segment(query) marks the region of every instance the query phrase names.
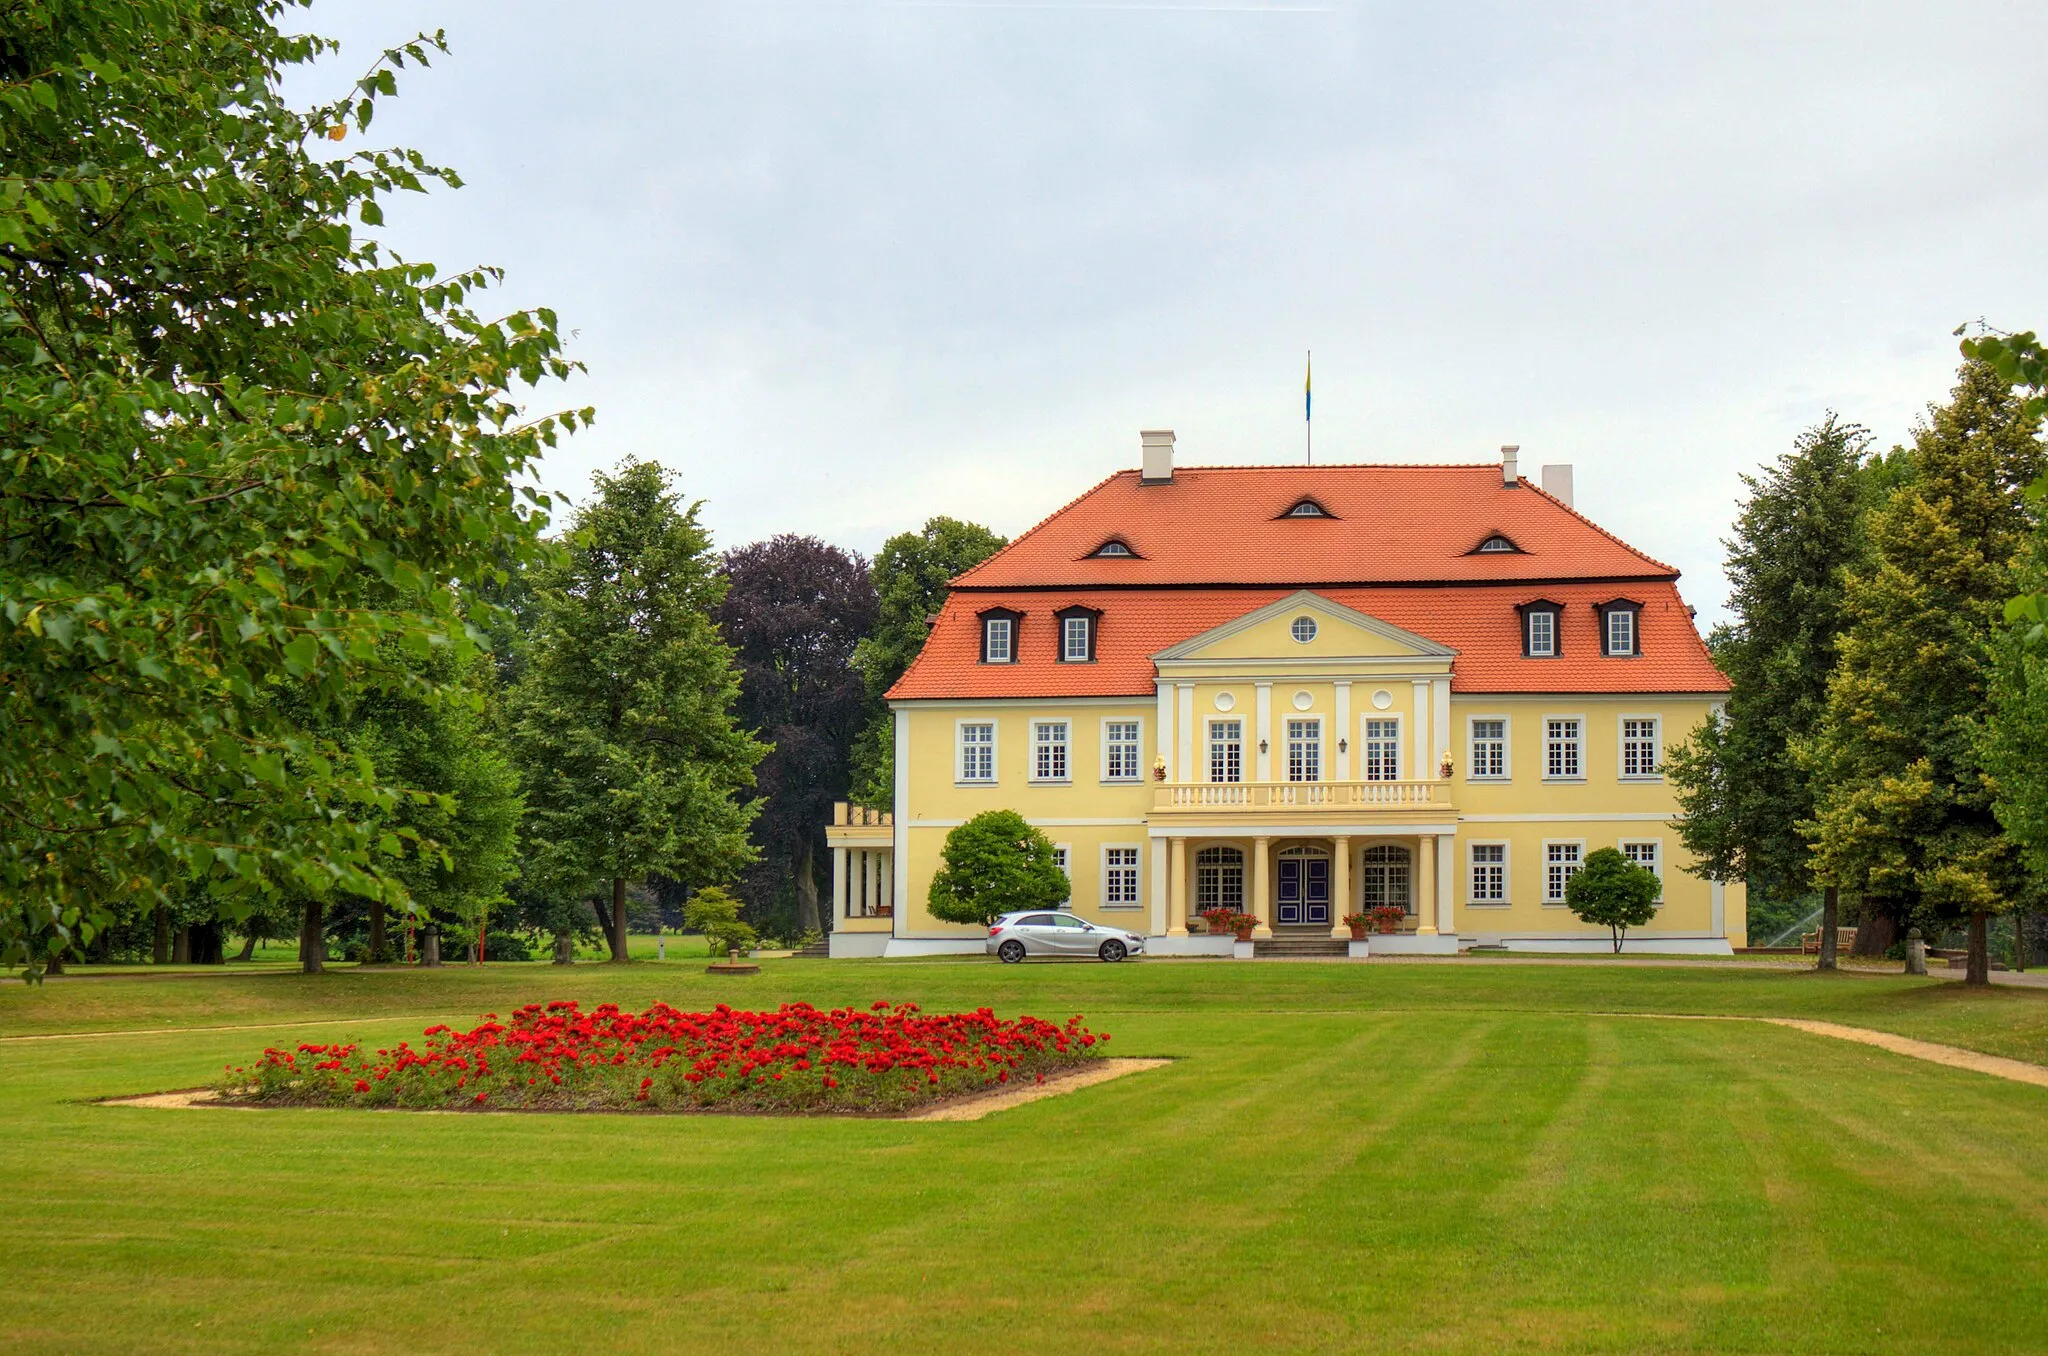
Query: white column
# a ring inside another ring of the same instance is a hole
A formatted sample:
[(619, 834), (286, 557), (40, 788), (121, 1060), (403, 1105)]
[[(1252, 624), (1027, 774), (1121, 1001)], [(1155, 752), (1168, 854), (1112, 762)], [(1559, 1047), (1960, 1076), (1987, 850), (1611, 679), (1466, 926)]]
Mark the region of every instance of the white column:
[(1411, 737), (1412, 763), (1404, 778), (1410, 780), (1431, 778), (1434, 773), (1433, 752), (1430, 725), (1430, 684), (1426, 681), (1414, 681), (1412, 685), (1413, 696), (1411, 718), (1413, 728)]
[(832, 861), (832, 905), (836, 918), (842, 919), (848, 916), (847, 907), (847, 850), (841, 846), (831, 849)]
[(1450, 681), (1447, 677), (1433, 680), (1433, 709), (1434, 747), (1430, 766), (1425, 776), (1434, 777), (1440, 764), (1440, 757), (1448, 749), (1456, 759), (1455, 734), (1451, 727), (1450, 706)]
[(1254, 938), (1270, 938), (1271, 934), (1272, 913), (1270, 860), (1271, 856), (1271, 840), (1268, 836), (1254, 837), (1254, 850), (1252, 884), (1252, 912), (1257, 920), (1254, 932)]
[(1255, 683), (1255, 721), (1251, 735), (1256, 751), (1255, 780), (1262, 782), (1271, 780), (1271, 758), (1268, 749), (1271, 718), (1271, 682)]
[(1196, 721), (1194, 711), (1194, 684), (1179, 684), (1177, 688), (1178, 708), (1177, 718), (1179, 755), (1174, 777), (1176, 781), (1191, 782), (1201, 780), (1196, 752)]
[[(908, 875), (910, 856), (908, 848), (910, 754), (909, 711), (898, 707), (895, 714), (894, 785), (892, 875), (892, 899), (904, 900), (910, 897)], [(905, 935), (908, 907), (897, 909), (890, 925), (892, 934), (899, 937)]]
[(1725, 913), (1725, 883), (1719, 880), (1713, 880), (1710, 884), (1711, 913), (1710, 926), (1711, 935), (1715, 937), (1724, 937), (1726, 932)]
[(1149, 935), (1161, 936), (1166, 934), (1168, 926), (1168, 840), (1161, 837), (1151, 837), (1147, 845), (1151, 859), (1149, 872), (1151, 893), (1149, 899), (1151, 922)]
[(1168, 895), (1168, 921), (1167, 936), (1187, 937), (1188, 843), (1185, 837), (1176, 836), (1171, 839), (1171, 853)]
[(1348, 744), (1351, 722), (1351, 682), (1339, 681), (1334, 684), (1334, 718), (1335, 728), (1334, 781), (1350, 781), (1350, 756)]
[(1166, 763), (1168, 781), (1181, 780), (1175, 766), (1174, 715), (1174, 688), (1170, 683), (1160, 682), (1158, 686), (1155, 744), (1156, 757)]
[(1439, 835), (1437, 839), (1437, 890), (1436, 899), (1439, 934), (1456, 935), (1456, 926), (1454, 916), (1454, 887), (1456, 867), (1456, 844), (1454, 835)]
[(1435, 835), (1424, 835), (1420, 837), (1416, 863), (1416, 878), (1414, 882), (1418, 935), (1435, 935), (1438, 931), (1435, 906), (1438, 895), (1438, 860)]
[(1353, 890), (1351, 873), (1352, 841), (1349, 836), (1335, 836), (1332, 840), (1331, 923), (1331, 938), (1349, 938), (1349, 927), (1343, 920), (1345, 915), (1354, 911)]

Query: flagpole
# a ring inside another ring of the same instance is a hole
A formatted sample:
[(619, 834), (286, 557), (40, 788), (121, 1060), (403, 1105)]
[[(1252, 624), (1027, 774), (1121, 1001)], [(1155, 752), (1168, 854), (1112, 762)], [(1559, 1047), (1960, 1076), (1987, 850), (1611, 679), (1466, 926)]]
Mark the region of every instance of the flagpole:
[(1307, 464), (1313, 466), (1312, 419), (1312, 349), (1307, 352), (1305, 372), (1305, 432), (1307, 456)]

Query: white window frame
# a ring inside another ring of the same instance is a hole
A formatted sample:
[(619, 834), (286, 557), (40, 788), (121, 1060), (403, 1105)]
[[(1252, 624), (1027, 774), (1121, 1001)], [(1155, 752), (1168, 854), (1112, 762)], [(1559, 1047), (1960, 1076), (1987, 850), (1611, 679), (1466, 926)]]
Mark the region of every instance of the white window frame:
[[(1144, 743), (1144, 722), (1140, 716), (1105, 717), (1100, 724), (1100, 781), (1105, 784), (1129, 784), (1142, 782), (1144, 774), (1143, 753)], [(1112, 775), (1110, 753), (1110, 728), (1113, 724), (1130, 726), (1136, 730), (1135, 742), (1131, 742), (1132, 753), (1131, 772), (1127, 775)]]
[(1073, 877), (1072, 868), (1072, 845), (1068, 843), (1055, 843), (1052, 845), (1056, 862), (1071, 883)]
[[(1603, 654), (1612, 657), (1635, 657), (1638, 653), (1637, 633), (1639, 629), (1636, 609), (1629, 607), (1614, 607), (1606, 610), (1603, 620)], [(1626, 648), (1616, 649), (1614, 643), (1615, 635), (1614, 631), (1616, 620), (1621, 617), (1627, 617), (1628, 643)]]
[[(999, 756), (1000, 722), (992, 718), (958, 718), (955, 723), (955, 784), (959, 786), (994, 786), (999, 782)], [(989, 776), (985, 778), (967, 776), (964, 756), (967, 748), (963, 732), (967, 726), (986, 726), (989, 730), (988, 750), (989, 754)]]
[[(1626, 858), (1638, 865), (1644, 865), (1657, 876), (1659, 883), (1659, 892), (1656, 904), (1659, 908), (1664, 901), (1663, 892), (1664, 873), (1663, 868), (1664, 855), (1661, 837), (1625, 837), (1617, 840), (1617, 849)], [(1629, 848), (1646, 846), (1651, 849), (1651, 860), (1643, 863), (1630, 855)]]
[[(984, 632), (983, 643), (984, 663), (1015, 663), (1016, 649), (1016, 619), (1009, 617), (989, 617), (983, 619)], [(1003, 628), (1004, 643), (1002, 657), (997, 657), (993, 639), (997, 625)]]
[[(1088, 662), (1092, 655), (1092, 618), (1085, 615), (1062, 618), (1061, 633), (1061, 660), (1068, 663)], [(1075, 653), (1075, 641), (1077, 634), (1080, 643), (1079, 654)]]
[[(1065, 718), (1034, 718), (1031, 722), (1031, 750), (1028, 781), (1033, 784), (1054, 785), (1070, 784), (1072, 780), (1072, 722)], [(1058, 748), (1060, 768), (1058, 772), (1042, 772), (1043, 752), (1053, 748)], [(1041, 732), (1056, 726), (1063, 732), (1056, 744), (1046, 740)]]
[(1550, 888), (1551, 847), (1574, 847), (1577, 852), (1577, 859), (1572, 865), (1576, 869), (1565, 877), (1566, 885), (1571, 875), (1584, 868), (1586, 853), (1586, 839), (1550, 839), (1542, 839), (1542, 857), (1539, 865), (1541, 873), (1540, 882), (1543, 908), (1567, 908), (1562, 888), (1553, 899)]
[[(1542, 715), (1541, 780), (1553, 783), (1582, 783), (1586, 781), (1586, 741), (1587, 721), (1583, 713), (1553, 713)], [(1574, 721), (1577, 728), (1575, 761), (1577, 769), (1575, 773), (1552, 773), (1550, 754), (1552, 741), (1549, 723), (1554, 721)]]
[[(1296, 784), (1310, 784), (1324, 781), (1327, 769), (1325, 723), (1320, 714), (1295, 712), (1282, 716), (1283, 752), (1282, 780)], [(1309, 751), (1315, 760), (1315, 776), (1296, 783), (1293, 773), (1293, 752), (1296, 741), (1290, 730), (1293, 725), (1313, 725), (1314, 735), (1303, 742), (1303, 747)]]
[[(1528, 657), (1537, 658), (1557, 657), (1558, 651), (1559, 614), (1554, 608), (1530, 608), (1524, 615), (1525, 640), (1525, 652)], [(1547, 618), (1549, 625), (1546, 649), (1536, 649), (1534, 620), (1539, 615)]]
[[(1624, 713), (1617, 716), (1616, 727), (1617, 737), (1616, 770), (1617, 778), (1623, 782), (1655, 783), (1664, 781), (1663, 767), (1662, 720), (1659, 713)], [(1655, 770), (1648, 773), (1631, 773), (1627, 771), (1627, 747), (1626, 728), (1629, 721), (1649, 721), (1653, 727), (1652, 748)]]
[[(1504, 909), (1512, 906), (1512, 846), (1509, 840), (1501, 839), (1470, 840), (1467, 845), (1465, 887), (1466, 907), (1482, 909)], [(1498, 848), (1501, 852), (1501, 861), (1497, 864), (1501, 873), (1501, 899), (1479, 899), (1474, 889), (1476, 869), (1480, 865), (1474, 851), (1479, 848)]]
[[(1099, 853), (1101, 909), (1105, 911), (1141, 910), (1146, 907), (1144, 898), (1145, 881), (1143, 844), (1134, 842), (1102, 843)], [(1113, 901), (1110, 852), (1127, 850), (1133, 853), (1130, 882), (1132, 898), (1128, 901)]]
[[(1205, 718), (1203, 729), (1202, 768), (1206, 780), (1213, 784), (1241, 784), (1245, 781), (1246, 721), (1240, 716), (1213, 716)], [(1215, 760), (1214, 751), (1217, 741), (1214, 731), (1218, 725), (1235, 725), (1238, 731), (1237, 744), (1237, 778), (1235, 783), (1225, 782), (1216, 782), (1213, 776)]]
[[(1360, 717), (1358, 755), (1356, 762), (1359, 780), (1400, 781), (1405, 769), (1406, 722), (1400, 714), (1372, 712)], [(1370, 742), (1366, 732), (1372, 722), (1391, 723), (1395, 726), (1394, 743), (1394, 772), (1391, 778), (1372, 779), (1367, 775), (1370, 767)]]
[[(1500, 784), (1512, 780), (1512, 719), (1506, 714), (1475, 714), (1467, 717), (1466, 780)], [(1501, 725), (1501, 772), (1481, 774), (1477, 771), (1478, 759), (1475, 752), (1478, 739), (1474, 727), (1480, 721), (1498, 721)]]

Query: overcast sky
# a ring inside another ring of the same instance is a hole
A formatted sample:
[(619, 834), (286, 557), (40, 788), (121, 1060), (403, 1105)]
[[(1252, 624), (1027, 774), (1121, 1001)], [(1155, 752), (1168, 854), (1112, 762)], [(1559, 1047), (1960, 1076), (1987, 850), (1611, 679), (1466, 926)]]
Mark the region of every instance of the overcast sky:
[(1722, 615), (1721, 546), (1747, 470), (1832, 408), (1894, 443), (1952, 383), (1958, 322), (2048, 328), (2047, 108), (2039, 67), (2048, 21), (2040, 5), (1471, 5), (982, 0), (603, 0), (575, 5), (504, 0), (321, 0), (303, 25), (344, 40), (344, 56), (319, 72), (331, 91), (414, 29), (446, 27), (453, 54), (404, 81), (371, 132), (459, 170), (468, 186), (390, 206), (386, 240), (411, 258), (506, 267), (505, 305), (553, 305), (590, 376), (540, 399), (598, 407), (598, 423), (548, 459), (547, 487), (581, 497), (593, 469), (648, 455), (672, 466), (724, 546), (792, 530), (870, 553), (889, 535), (945, 512), (1016, 534), (1112, 470), (1137, 465), (1139, 428), (1176, 428), (1183, 465), (1301, 459), (1303, 351), (1314, 349), (1318, 461), (1482, 461), (1519, 442), (1525, 466), (1574, 462), (1579, 508), (1644, 550), (1679, 566), (1705, 623)]

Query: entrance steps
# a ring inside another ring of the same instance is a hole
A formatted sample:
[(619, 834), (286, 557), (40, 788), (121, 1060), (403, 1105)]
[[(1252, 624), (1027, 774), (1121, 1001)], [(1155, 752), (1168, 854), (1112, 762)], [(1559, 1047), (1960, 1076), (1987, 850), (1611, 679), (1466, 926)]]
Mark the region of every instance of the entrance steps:
[(1277, 932), (1271, 939), (1254, 942), (1254, 958), (1284, 959), (1289, 958), (1345, 958), (1348, 954), (1348, 940), (1329, 937), (1325, 931), (1319, 935), (1313, 933), (1291, 934)]

